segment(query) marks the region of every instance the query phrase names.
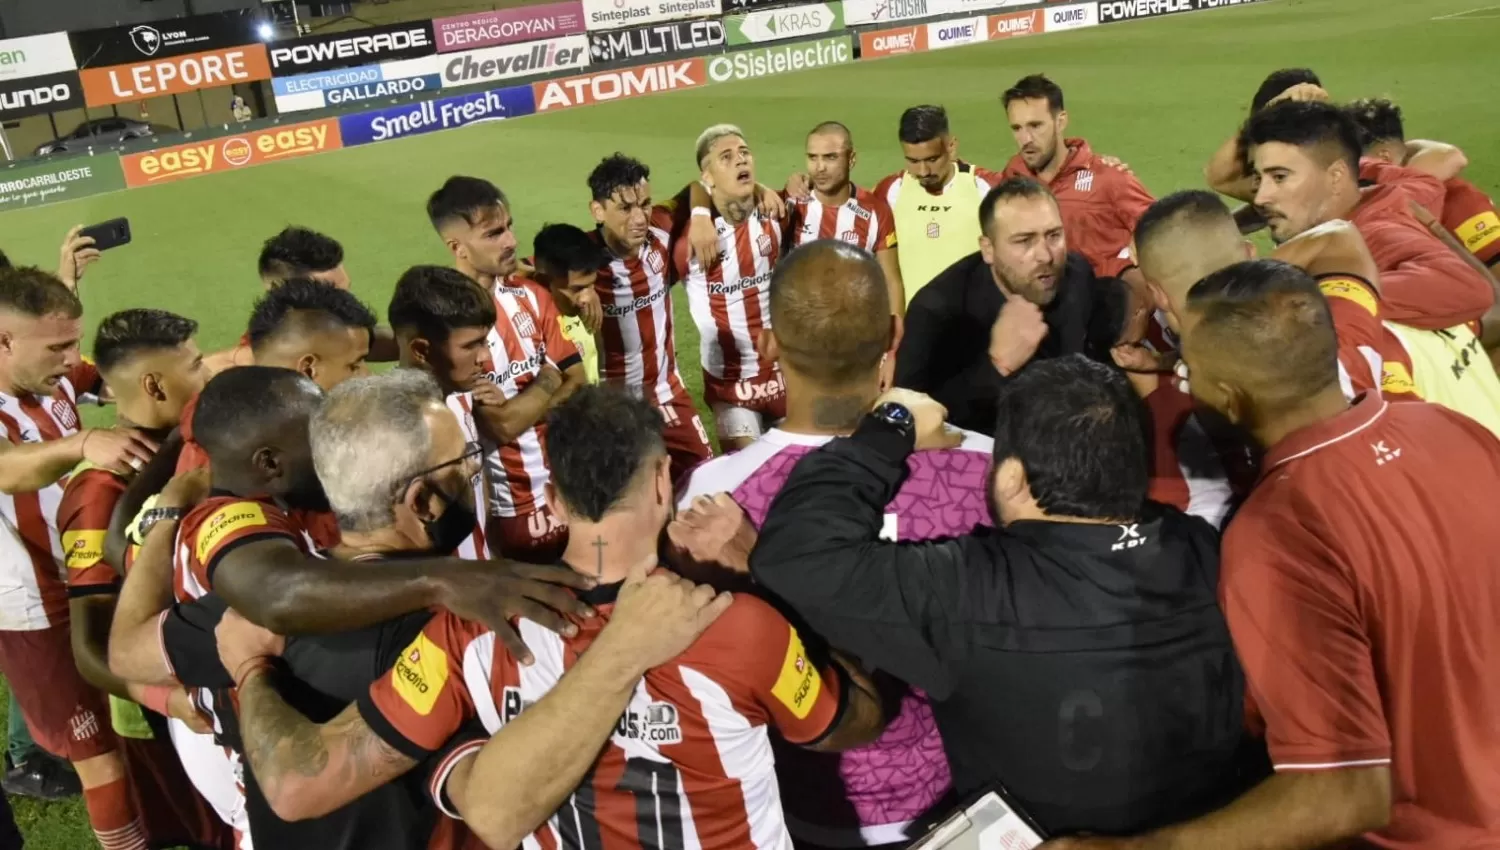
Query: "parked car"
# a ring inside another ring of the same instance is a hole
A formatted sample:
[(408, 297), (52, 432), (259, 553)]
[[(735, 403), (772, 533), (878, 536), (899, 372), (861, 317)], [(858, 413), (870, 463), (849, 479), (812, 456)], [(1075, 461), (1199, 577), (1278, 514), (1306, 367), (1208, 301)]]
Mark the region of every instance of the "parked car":
[(116, 117), (106, 117), (87, 121), (65, 136), (43, 144), (36, 148), (35, 155), (42, 156), (58, 152), (75, 151), (91, 146), (116, 144), (129, 140), (176, 132), (170, 128), (135, 119)]

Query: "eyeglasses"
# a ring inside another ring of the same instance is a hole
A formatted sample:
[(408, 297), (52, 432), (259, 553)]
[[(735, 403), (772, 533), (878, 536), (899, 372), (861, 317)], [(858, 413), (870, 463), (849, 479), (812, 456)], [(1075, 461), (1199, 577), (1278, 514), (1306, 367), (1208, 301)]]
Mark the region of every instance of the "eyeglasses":
[(474, 440), (466, 443), (462, 454), (456, 458), (423, 470), (417, 473), (408, 479), (408, 483), (421, 479), (433, 473), (449, 467), (467, 462), (484, 454), (485, 450), (481, 443)]

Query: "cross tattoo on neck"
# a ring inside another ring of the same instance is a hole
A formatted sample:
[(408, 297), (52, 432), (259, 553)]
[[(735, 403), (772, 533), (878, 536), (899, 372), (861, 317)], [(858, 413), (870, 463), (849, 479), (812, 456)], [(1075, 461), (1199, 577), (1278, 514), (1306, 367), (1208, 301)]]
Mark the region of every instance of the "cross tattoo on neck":
[(592, 544), (596, 549), (597, 556), (596, 577), (602, 577), (603, 565), (603, 549), (608, 543), (599, 535)]

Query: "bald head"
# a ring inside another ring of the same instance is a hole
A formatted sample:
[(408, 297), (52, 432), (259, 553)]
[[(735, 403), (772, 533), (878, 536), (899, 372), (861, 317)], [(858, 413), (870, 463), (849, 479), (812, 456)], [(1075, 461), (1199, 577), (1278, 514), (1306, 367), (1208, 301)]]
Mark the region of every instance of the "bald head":
[(1238, 422), (1253, 422), (1291, 410), (1338, 384), (1338, 344), (1329, 309), (1316, 281), (1303, 270), (1277, 260), (1257, 260), (1233, 264), (1203, 279), (1190, 290), (1186, 302), (1193, 329), (1183, 342), (1194, 395)]
[(838, 240), (818, 240), (795, 249), (778, 264), (771, 279), (769, 300), (772, 330), (783, 366), (824, 386), (839, 386), (875, 373), (892, 339), (891, 306), (882, 268), (871, 254)]
[(1232, 214), (1215, 193), (1199, 190), (1189, 190), (1168, 195), (1152, 204), (1137, 223), (1134, 239), (1137, 261), (1143, 275), (1161, 289), (1168, 299), (1171, 311), (1180, 315), (1189, 290), (1196, 282), (1221, 269), (1246, 258), (1245, 244)]

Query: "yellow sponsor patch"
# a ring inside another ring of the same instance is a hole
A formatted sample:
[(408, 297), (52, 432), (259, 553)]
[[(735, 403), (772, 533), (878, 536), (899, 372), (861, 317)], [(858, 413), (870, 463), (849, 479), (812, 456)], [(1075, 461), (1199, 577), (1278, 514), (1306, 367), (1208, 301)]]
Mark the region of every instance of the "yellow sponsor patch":
[(888, 250), (897, 246), (897, 235), (893, 229), (892, 232), (888, 234), (884, 242), (884, 249)]
[(771, 692), (782, 703), (786, 706), (797, 719), (805, 719), (817, 701), (821, 690), (821, 677), (816, 667), (808, 657), (801, 640), (795, 629), (789, 626), (790, 635), (783, 666)]
[(95, 566), (101, 562), (104, 554), (103, 549), (106, 533), (102, 530), (66, 531), (62, 536), (65, 563), (68, 569), (82, 570)]
[(424, 634), (418, 635), (397, 660), (392, 671), (392, 683), (395, 691), (420, 716), (430, 715), (448, 680), (448, 654)]
[(262, 504), (251, 501), (232, 502), (220, 508), (211, 515), (199, 528), (196, 541), (195, 552), (199, 563), (204, 563), (217, 546), (235, 532), (268, 525)]
[(1386, 393), (1409, 394), (1417, 393), (1414, 382), (1404, 364), (1394, 361), (1387, 361), (1383, 363), (1382, 378), (1382, 391)]
[(1319, 286), (1325, 297), (1343, 299), (1356, 303), (1372, 315), (1378, 315), (1378, 305), (1372, 293), (1360, 281), (1344, 278), (1331, 278), (1319, 282)]
[(1486, 211), (1467, 220), (1455, 230), (1459, 238), (1471, 253), (1477, 253), (1500, 239), (1500, 218), (1494, 211)]

